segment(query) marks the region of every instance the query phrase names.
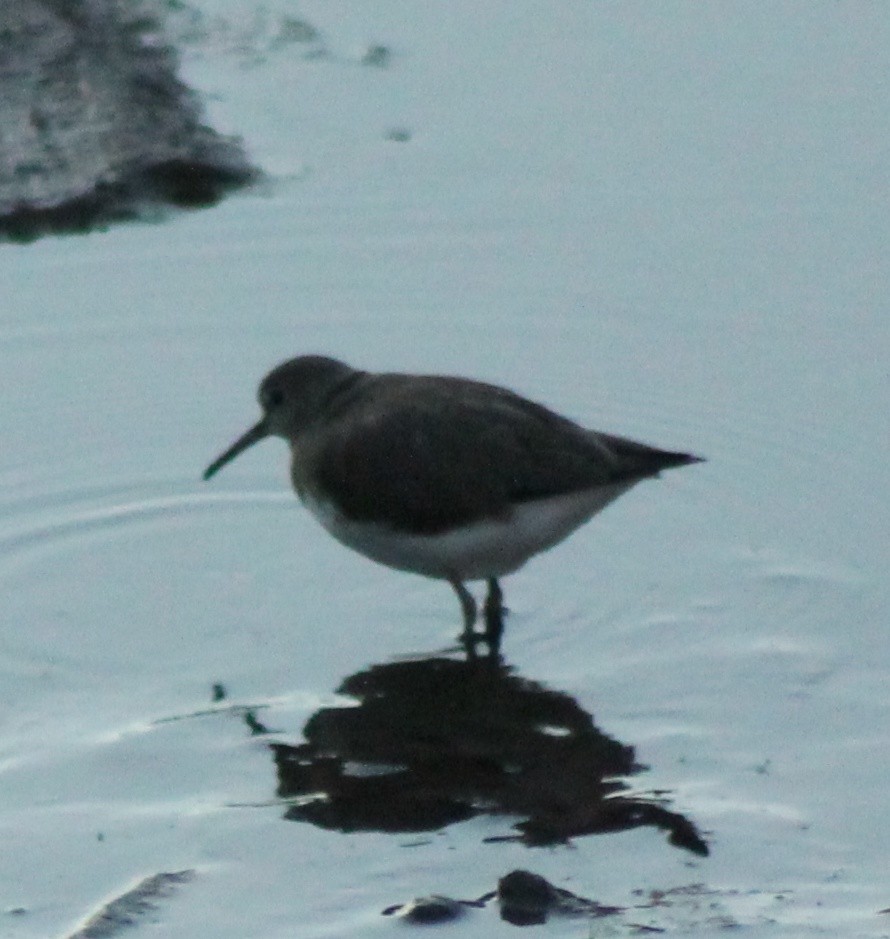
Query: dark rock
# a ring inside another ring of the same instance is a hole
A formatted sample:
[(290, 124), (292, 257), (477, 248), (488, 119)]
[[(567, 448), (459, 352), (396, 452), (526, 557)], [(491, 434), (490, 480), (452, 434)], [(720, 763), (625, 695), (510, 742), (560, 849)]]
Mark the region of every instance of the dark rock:
[(467, 904), (462, 901), (439, 895), (434, 895), (428, 897), (418, 898), (406, 904), (402, 904), (390, 907), (383, 911), (384, 915), (397, 915), (403, 918), (408, 922), (419, 925), (426, 925), (452, 921), (464, 915)]
[(525, 870), (513, 870), (498, 881), (497, 897), (502, 919), (514, 925), (522, 926), (543, 924), (552, 915), (594, 917), (610, 916), (625, 912), (624, 908), (616, 906), (607, 906), (557, 887), (541, 876)]
[(164, 35), (162, 0), (18, 0), (0, 5), (0, 236), (25, 241), (48, 232), (85, 231), (118, 220), (147, 216), (162, 206), (197, 207), (215, 204), (227, 191), (255, 180), (260, 174), (247, 160), (238, 141), (221, 136), (201, 123), (198, 97), (176, 78), (177, 56)]

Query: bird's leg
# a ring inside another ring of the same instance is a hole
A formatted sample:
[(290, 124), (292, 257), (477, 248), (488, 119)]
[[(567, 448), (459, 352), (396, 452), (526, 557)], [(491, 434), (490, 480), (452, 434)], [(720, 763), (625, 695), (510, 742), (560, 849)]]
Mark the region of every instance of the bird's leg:
[(488, 592), (484, 607), (484, 616), (486, 627), (485, 633), (490, 649), (494, 652), (498, 651), (503, 630), (503, 616), (504, 612), (502, 591), (496, 578), (488, 578)]
[(450, 583), (457, 595), (461, 605), (464, 622), (464, 631), (461, 637), (465, 640), (470, 640), (474, 633), (474, 627), (477, 616), (477, 607), (476, 602), (472, 595), (467, 589), (462, 582), (455, 580), (451, 580)]

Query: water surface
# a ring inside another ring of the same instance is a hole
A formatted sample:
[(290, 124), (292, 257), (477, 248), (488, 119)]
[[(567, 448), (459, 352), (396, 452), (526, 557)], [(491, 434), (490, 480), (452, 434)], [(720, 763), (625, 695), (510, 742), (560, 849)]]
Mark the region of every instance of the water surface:
[[(527, 870), (578, 896), (624, 909), (608, 918), (556, 917), (545, 927), (561, 935), (630, 934), (640, 925), (703, 937), (740, 924), (751, 935), (886, 935), (888, 740), (888, 396), (886, 122), (881, 119), (890, 37), (881, 6), (616, 6), (511, 4), (509, 17), (468, 2), (411, 9), (395, 3), (257, 9), (242, 0), (210, 7), (185, 39), (185, 78), (205, 93), (214, 126), (239, 132), (273, 182), (203, 213), (1, 250), (0, 367), (5, 405), (0, 456), (0, 829), (0, 935), (17, 938), (73, 935), (115, 898), (129, 896), (137, 924), (175, 937), (372, 936), (406, 926), (381, 911), (429, 894), (479, 900), (511, 871)], [(379, 568), (332, 542), (288, 492), (285, 448), (274, 440), (253, 449), (208, 486), (199, 473), (256, 415), (254, 385), (281, 358), (322, 351), (363, 367), (459, 373), (507, 384), (594, 427), (700, 453), (710, 461), (637, 487), (575, 536), (504, 583), (510, 614), (497, 686), (510, 714), (539, 699), (568, 710), (472, 733), (480, 712), (466, 714), (448, 753), (477, 758), (473, 773), (434, 775), (436, 813), (382, 823), (383, 788), (410, 763), (411, 708), (382, 712), (393, 737), (371, 747), (357, 690), (412, 663), (468, 678), (452, 648), (460, 617), (449, 587)], [(545, 782), (569, 799), (580, 775), (561, 742), (598, 732), (619, 761), (609, 792), (675, 813), (709, 843), (705, 858), (651, 823), (606, 833), (562, 832), (568, 844), (519, 837)], [(280, 755), (315, 745), (312, 774), (336, 765), (359, 801), (338, 817), (317, 774), (299, 791), (283, 786)], [(491, 762), (512, 739), (519, 782), (506, 805), (491, 795)], [(462, 935), (511, 934), (491, 901), (446, 927)], [(528, 758), (542, 752), (535, 789)]]

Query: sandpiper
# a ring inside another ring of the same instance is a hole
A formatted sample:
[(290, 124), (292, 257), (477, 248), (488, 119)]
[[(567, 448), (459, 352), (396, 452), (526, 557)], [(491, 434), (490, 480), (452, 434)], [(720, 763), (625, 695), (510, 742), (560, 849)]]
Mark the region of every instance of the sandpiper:
[(642, 479), (657, 476), (661, 470), (702, 461), (692, 454), (662, 450), (628, 439), (590, 430), (504, 388), (463, 378), (360, 371), (326, 356), (301, 356), (278, 365), (261, 382), (257, 396), (264, 416), (204, 471), (205, 481), (246, 448), (270, 435), (282, 437), (291, 445), (291, 480), (300, 499), (337, 540), (380, 564), (450, 582), (461, 603), (466, 643), (476, 640), (477, 607), (464, 582), (486, 579), (489, 589), (484, 607), (485, 639), (494, 649), (499, 643), (503, 626), (502, 594), (498, 579), (518, 569), (531, 557), (555, 545)]

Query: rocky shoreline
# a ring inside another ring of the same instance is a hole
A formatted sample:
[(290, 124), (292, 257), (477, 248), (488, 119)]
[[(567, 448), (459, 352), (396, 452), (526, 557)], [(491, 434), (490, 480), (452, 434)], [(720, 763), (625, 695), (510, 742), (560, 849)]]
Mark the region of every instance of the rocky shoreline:
[(227, 193), (260, 178), (238, 139), (220, 135), (203, 123), (199, 97), (177, 78), (178, 55), (163, 27), (166, 4), (158, 0), (22, 0), (3, 6), (0, 21), (0, 239), (26, 241), (51, 233), (86, 231), (122, 220), (156, 216), (168, 207), (192, 208), (213, 205)]

